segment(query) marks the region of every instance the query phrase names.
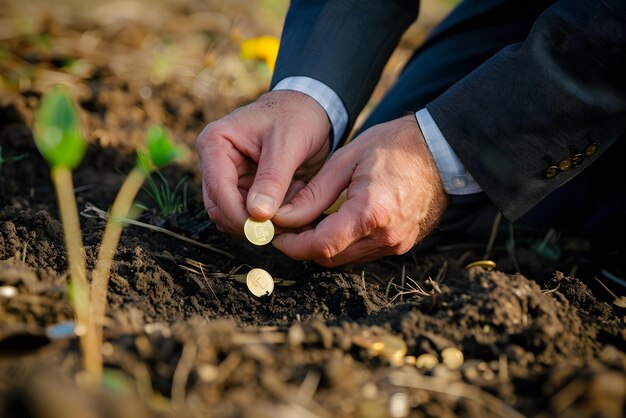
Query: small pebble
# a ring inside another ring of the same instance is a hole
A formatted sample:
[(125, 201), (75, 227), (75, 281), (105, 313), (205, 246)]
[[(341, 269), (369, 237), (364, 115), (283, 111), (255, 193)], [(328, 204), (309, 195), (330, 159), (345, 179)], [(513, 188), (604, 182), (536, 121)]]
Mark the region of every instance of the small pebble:
[(408, 416), (410, 411), (409, 398), (407, 394), (402, 392), (398, 392), (391, 395), (389, 402), (389, 416), (395, 418), (402, 418)]
[(152, 345), (147, 337), (143, 335), (138, 335), (135, 340), (135, 346), (139, 354), (142, 358), (146, 359), (151, 357), (153, 352)]
[(110, 356), (115, 352), (114, 347), (111, 343), (107, 342), (104, 342), (101, 347), (101, 352), (106, 358), (106, 356)]
[(46, 330), (47, 337), (53, 340), (58, 339), (67, 338), (75, 336), (76, 327), (76, 323), (73, 321), (64, 322), (49, 326)]
[(8, 299), (15, 297), (18, 293), (18, 289), (12, 286), (0, 286), (0, 297)]
[(303, 328), (300, 323), (295, 323), (288, 329), (288, 339), (289, 345), (293, 347), (297, 347), (301, 346), (304, 341), (305, 337), (305, 333)]
[(212, 382), (217, 379), (219, 372), (218, 368), (216, 366), (209, 364), (204, 364), (197, 367), (196, 371), (199, 378), (204, 382), (208, 383)]

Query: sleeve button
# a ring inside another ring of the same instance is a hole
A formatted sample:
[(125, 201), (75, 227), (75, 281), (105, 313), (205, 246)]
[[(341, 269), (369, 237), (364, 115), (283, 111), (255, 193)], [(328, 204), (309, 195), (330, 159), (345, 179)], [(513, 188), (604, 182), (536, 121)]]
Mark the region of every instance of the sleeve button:
[(568, 171), (572, 166), (572, 161), (570, 158), (566, 158), (562, 160), (561, 160), (558, 165), (558, 169), (562, 172)]
[(584, 155), (587, 157), (590, 157), (596, 153), (598, 146), (596, 143), (592, 143), (588, 145), (587, 146), (584, 151)]
[(571, 157), (571, 161), (573, 166), (577, 166), (582, 163), (583, 158), (584, 158), (582, 154), (576, 154)]
[(559, 172), (559, 168), (556, 166), (549, 166), (544, 172), (544, 177), (548, 179), (554, 178), (558, 173)]
[(464, 188), (467, 184), (467, 179), (463, 176), (455, 176), (452, 180), (452, 184), (455, 189), (460, 189)]

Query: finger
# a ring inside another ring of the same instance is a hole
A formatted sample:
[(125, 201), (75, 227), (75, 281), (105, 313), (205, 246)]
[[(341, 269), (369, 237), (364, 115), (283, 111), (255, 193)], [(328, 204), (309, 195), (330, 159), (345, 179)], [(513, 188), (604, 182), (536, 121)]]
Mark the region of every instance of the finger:
[(303, 188), (296, 195), (290, 202), (279, 209), (274, 219), (275, 223), (289, 227), (297, 227), (311, 222), (320, 216), (337, 198), (350, 182), (354, 169), (347, 160), (347, 157), (337, 157), (333, 156), (321, 169), (317, 175)]
[(361, 217), (359, 210), (360, 203), (355, 199), (348, 199), (340, 211), (328, 216), (317, 225), (315, 229), (302, 232), (298, 234), (287, 233), (276, 236), (272, 242), (276, 248), (291, 258), (298, 260), (331, 260), (354, 242), (367, 236), (372, 232)]
[(254, 174), (239, 174), (238, 187), (241, 189), (249, 190), (253, 183), (254, 179)]
[(221, 143), (214, 141), (214, 145), (203, 150), (202, 169), (202, 179), (205, 197), (205, 206), (209, 201), (216, 206), (212, 210), (212, 218), (224, 231), (239, 235), (247, 216), (244, 200), (239, 190), (238, 185), (239, 180), (238, 169), (244, 165), (248, 164), (238, 151), (229, 143), (225, 141)]
[(393, 247), (382, 246), (380, 242), (370, 236), (357, 241), (350, 245), (343, 251), (339, 253), (330, 259), (314, 259), (313, 261), (325, 267), (334, 267), (345, 264), (359, 264), (368, 262), (378, 258), (398, 253), (397, 250)]
[(272, 218), (285, 196), (293, 178), (295, 171), (300, 165), (303, 159), (302, 152), (297, 149), (297, 144), (289, 144), (284, 141), (266, 141), (261, 153), (254, 182), (250, 188), (247, 203), (247, 210), (252, 217), (263, 220)]
[(284, 204), (282, 205), (289, 203), (297, 194), (300, 190), (306, 186), (306, 182), (299, 180), (293, 180), (288, 189), (284, 199), (282, 203)]

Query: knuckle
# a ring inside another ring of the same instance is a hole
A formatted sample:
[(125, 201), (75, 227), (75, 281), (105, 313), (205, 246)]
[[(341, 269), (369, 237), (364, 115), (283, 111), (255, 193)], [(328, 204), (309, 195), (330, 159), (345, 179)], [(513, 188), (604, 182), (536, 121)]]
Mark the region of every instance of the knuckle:
[(326, 238), (321, 240), (314, 246), (313, 251), (313, 259), (322, 261), (323, 260), (330, 261), (338, 252), (336, 244), (332, 239)]
[(256, 180), (255, 183), (260, 182), (272, 184), (277, 186), (282, 187), (285, 182), (284, 176), (282, 171), (275, 167), (267, 167), (261, 171), (257, 172)]
[(322, 194), (322, 190), (320, 184), (317, 182), (313, 181), (304, 186), (293, 199), (293, 203), (302, 204), (306, 205), (315, 202), (319, 199)]
[(220, 121), (216, 121), (209, 124), (201, 131), (196, 140), (195, 145), (197, 151), (199, 152), (206, 149), (207, 146), (209, 146), (217, 141), (221, 138), (220, 131), (221, 133), (221, 125)]
[(411, 247), (409, 246), (408, 248), (405, 244), (399, 243), (397, 244), (389, 247), (389, 252), (393, 255), (400, 255), (404, 254), (409, 251)]
[(398, 244), (394, 249), (394, 255), (401, 255), (406, 253), (412, 249), (415, 243), (410, 241), (409, 239)]
[(389, 211), (382, 204), (374, 204), (364, 210), (355, 225), (356, 231), (356, 235), (363, 237), (368, 236), (379, 230), (384, 230), (387, 226), (389, 222)]
[(206, 211), (210, 219), (217, 224), (221, 224), (222, 219), (220, 219), (220, 213), (218, 209), (215, 205), (208, 205), (206, 206), (205, 207)]

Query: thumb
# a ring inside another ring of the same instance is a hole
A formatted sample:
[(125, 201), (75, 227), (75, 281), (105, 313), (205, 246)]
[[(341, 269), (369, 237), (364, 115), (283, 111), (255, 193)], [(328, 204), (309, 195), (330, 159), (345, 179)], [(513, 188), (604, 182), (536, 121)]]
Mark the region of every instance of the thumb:
[(281, 149), (275, 146), (267, 145), (262, 150), (253, 184), (250, 187), (247, 198), (247, 209), (250, 216), (260, 220), (269, 219), (273, 217), (280, 204), (284, 199), (290, 185), (295, 172), (297, 168), (302, 162), (296, 150), (291, 149), (287, 146)]
[(290, 228), (297, 228), (311, 223), (317, 218), (335, 202), (338, 197), (350, 183), (353, 171), (353, 169), (346, 169), (352, 164), (344, 164), (340, 158), (334, 158), (336, 154), (327, 161), (327, 162), (313, 179), (303, 188), (298, 192), (291, 202), (281, 207), (277, 212), (274, 219), (277, 225)]

